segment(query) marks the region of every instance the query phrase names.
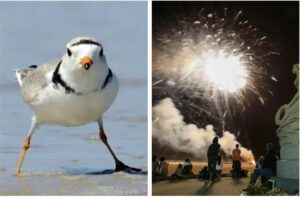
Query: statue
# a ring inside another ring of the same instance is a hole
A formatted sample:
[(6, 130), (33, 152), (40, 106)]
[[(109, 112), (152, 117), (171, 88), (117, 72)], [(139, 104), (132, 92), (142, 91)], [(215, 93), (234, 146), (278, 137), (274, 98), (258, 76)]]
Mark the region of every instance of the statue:
[(285, 104), (279, 108), (279, 109), (276, 114), (275, 121), (275, 122), (279, 127), (277, 130), (277, 135), (279, 138), (280, 148), (298, 147), (299, 143), (299, 64), (295, 64), (293, 67), (292, 72), (294, 74), (296, 74), (296, 78), (294, 82), (294, 84), (296, 87), (298, 91), (297, 92), (289, 104)]
[(295, 64), (292, 69), (292, 73), (296, 75), (296, 80), (295, 78), (294, 84), (297, 88), (297, 92), (289, 104), (285, 104), (279, 108), (276, 114), (275, 118), (275, 122), (279, 127), (276, 133), (279, 138), (280, 148), (280, 160), (277, 161), (277, 172), (275, 180), (276, 182), (276, 187), (285, 189), (292, 193), (299, 191), (299, 64)]

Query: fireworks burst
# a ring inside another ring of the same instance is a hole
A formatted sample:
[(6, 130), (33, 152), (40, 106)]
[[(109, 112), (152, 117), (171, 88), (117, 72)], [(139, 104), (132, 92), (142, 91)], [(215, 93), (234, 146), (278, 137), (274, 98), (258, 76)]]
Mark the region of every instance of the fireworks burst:
[[(266, 36), (259, 33), (258, 29), (253, 26), (247, 20), (243, 19), (243, 11), (228, 11), (226, 7), (225, 10), (210, 12), (202, 8), (199, 13), (173, 21), (172, 27), (160, 27), (159, 31), (154, 32), (153, 51), (153, 92), (166, 91), (165, 87), (171, 87), (173, 95), (188, 94), (190, 98), (200, 98), (209, 101), (213, 100), (217, 107), (223, 106), (219, 113), (221, 117), (226, 115), (228, 105), (233, 102), (235, 106), (243, 106), (239, 109), (243, 109), (250, 104), (245, 95), (252, 92), (262, 104), (266, 103), (264, 93), (269, 91), (266, 86), (266, 79), (276, 80), (275, 76), (268, 76), (266, 71), (269, 66), (269, 56), (279, 53), (271, 51), (271, 47)], [(208, 111), (201, 107), (202, 111)]]

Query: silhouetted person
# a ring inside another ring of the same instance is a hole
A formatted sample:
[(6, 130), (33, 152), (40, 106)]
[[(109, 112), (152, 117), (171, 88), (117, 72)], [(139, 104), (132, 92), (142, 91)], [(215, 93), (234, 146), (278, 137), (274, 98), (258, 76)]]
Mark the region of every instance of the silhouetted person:
[(241, 150), (239, 148), (239, 144), (236, 144), (236, 148), (234, 150), (233, 148), (232, 154), (232, 158), (233, 162), (232, 167), (233, 170), (232, 175), (234, 177), (238, 177), (240, 173), (241, 169), (241, 165), (240, 161), (241, 159), (240, 154), (241, 156)]
[(157, 159), (157, 156), (153, 155), (152, 158), (152, 181), (155, 181), (155, 178), (158, 170), (159, 162)]
[(264, 160), (264, 156), (260, 156), (257, 162), (256, 163), (256, 168), (262, 168), (263, 162)]
[(168, 173), (168, 164), (163, 156), (162, 158), (161, 156), (160, 160), (157, 173), (158, 176), (161, 176), (161, 179), (165, 179), (167, 177)]
[(199, 172), (198, 177), (202, 179), (208, 180), (209, 179), (208, 176), (209, 178), (208, 171), (208, 167), (207, 166), (203, 166), (205, 167)]
[(273, 143), (269, 143), (266, 145), (267, 153), (263, 162), (262, 167), (263, 168), (257, 168), (255, 169), (250, 181), (250, 185), (255, 185), (256, 182), (258, 177), (260, 176), (264, 177), (268, 177), (275, 176), (276, 172), (276, 159), (277, 161), (276, 153), (273, 147)]
[(183, 165), (183, 169), (182, 174), (185, 175), (191, 175), (192, 173), (192, 165), (189, 159), (186, 159)]
[(216, 169), (216, 175), (218, 179), (220, 179), (222, 171), (223, 163), (222, 162), (222, 158), (220, 154), (219, 155), (217, 160)]
[(220, 148), (220, 144), (218, 142), (218, 137), (215, 137), (213, 140), (211, 145), (209, 146), (207, 154), (208, 162), (209, 180), (214, 181), (216, 174), (216, 167), (218, 156), (218, 155)]
[(178, 179), (182, 178), (183, 166), (182, 164), (178, 164), (177, 168), (175, 172), (172, 176), (174, 178)]

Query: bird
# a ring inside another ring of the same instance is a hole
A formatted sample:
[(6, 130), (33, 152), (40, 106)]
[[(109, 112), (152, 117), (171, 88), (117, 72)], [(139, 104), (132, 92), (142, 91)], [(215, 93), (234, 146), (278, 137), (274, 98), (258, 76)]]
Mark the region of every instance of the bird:
[(41, 125), (45, 124), (65, 126), (78, 126), (93, 122), (98, 123), (100, 140), (104, 143), (115, 161), (115, 171), (141, 171), (141, 169), (131, 167), (126, 165), (118, 159), (108, 142), (108, 139), (104, 130), (103, 119), (103, 114), (111, 106), (117, 95), (118, 91), (118, 80), (116, 75), (109, 67), (106, 60), (102, 43), (98, 42), (96, 38), (90, 37), (80, 36), (69, 41), (66, 46), (66, 51), (62, 57), (44, 64), (38, 65), (32, 65), (25, 69), (16, 69), (16, 77), (20, 87), (23, 99), (31, 108), (32, 112), (31, 126), (24, 142), (22, 148), (15, 173), (17, 176), (20, 174), (24, 158), (28, 149), (30, 148), (31, 139), (34, 133)]

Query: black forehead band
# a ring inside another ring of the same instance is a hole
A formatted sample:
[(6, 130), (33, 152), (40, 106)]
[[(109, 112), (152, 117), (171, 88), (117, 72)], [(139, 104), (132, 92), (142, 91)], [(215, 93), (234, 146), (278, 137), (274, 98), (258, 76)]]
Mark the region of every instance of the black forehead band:
[(85, 39), (81, 40), (77, 42), (72, 44), (71, 47), (74, 46), (76, 46), (84, 44), (96, 45), (102, 48), (102, 44), (101, 46), (98, 42), (90, 40), (83, 40)]

